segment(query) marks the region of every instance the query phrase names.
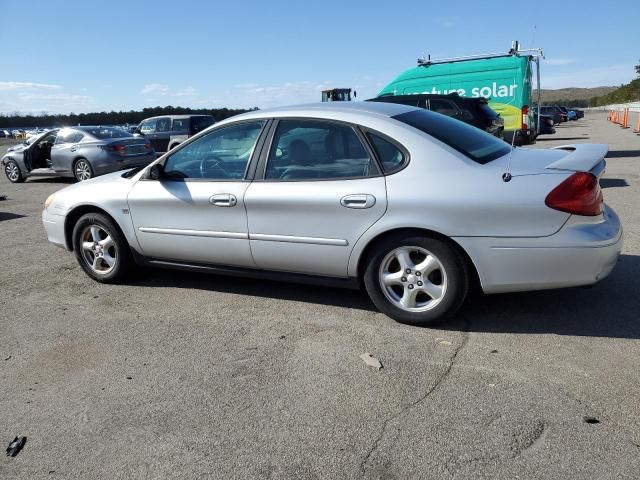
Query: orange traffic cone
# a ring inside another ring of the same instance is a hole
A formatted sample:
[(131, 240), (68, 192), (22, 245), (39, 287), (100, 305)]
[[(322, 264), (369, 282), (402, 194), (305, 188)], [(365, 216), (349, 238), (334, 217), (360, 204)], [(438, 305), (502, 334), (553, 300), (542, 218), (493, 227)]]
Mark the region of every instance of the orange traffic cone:
[(633, 132), (640, 135), (640, 111), (638, 114), (638, 118), (636, 127)]
[(625, 108), (623, 111), (621, 126), (621, 128), (625, 129), (629, 128), (628, 123), (628, 108)]

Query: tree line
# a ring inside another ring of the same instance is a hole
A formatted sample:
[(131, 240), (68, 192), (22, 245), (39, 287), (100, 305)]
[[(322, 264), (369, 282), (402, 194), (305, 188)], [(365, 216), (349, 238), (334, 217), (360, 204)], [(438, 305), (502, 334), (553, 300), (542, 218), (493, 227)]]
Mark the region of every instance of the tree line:
[(211, 115), (218, 121), (238, 114), (257, 109), (231, 109), (227, 108), (211, 109), (204, 108), (198, 109), (168, 106), (147, 107), (141, 110), (101, 112), (88, 113), (52, 114), (45, 113), (38, 115), (24, 115), (17, 113), (0, 115), (0, 128), (6, 127), (17, 128), (50, 127), (81, 125), (112, 125), (137, 124), (146, 118), (164, 115), (198, 114)]
[(625, 85), (623, 85), (619, 88), (605, 95), (591, 98), (589, 102), (589, 106), (602, 106), (611, 104), (624, 103), (636, 101), (640, 101), (640, 78), (638, 78)]

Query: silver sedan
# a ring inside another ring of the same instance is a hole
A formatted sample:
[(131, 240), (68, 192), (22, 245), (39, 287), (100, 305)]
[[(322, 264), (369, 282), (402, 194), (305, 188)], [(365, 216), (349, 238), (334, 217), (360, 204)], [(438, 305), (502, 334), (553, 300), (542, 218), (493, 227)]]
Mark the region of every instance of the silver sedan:
[(605, 167), (606, 146), (583, 144), (547, 150), (516, 149), (478, 129), (433, 112), (396, 104), (356, 102), (300, 106), (253, 112), (223, 121), (195, 136), (143, 169), (111, 174), (65, 188), (47, 199), (42, 217), (50, 241), (74, 252), (79, 264), (90, 277), (101, 282), (120, 282), (135, 264), (363, 287), (379, 310), (401, 322), (423, 326), (452, 317), (464, 301), (471, 286), (477, 283), (486, 294), (593, 284), (611, 273), (622, 247), (622, 227), (614, 211), (604, 204), (598, 180)]

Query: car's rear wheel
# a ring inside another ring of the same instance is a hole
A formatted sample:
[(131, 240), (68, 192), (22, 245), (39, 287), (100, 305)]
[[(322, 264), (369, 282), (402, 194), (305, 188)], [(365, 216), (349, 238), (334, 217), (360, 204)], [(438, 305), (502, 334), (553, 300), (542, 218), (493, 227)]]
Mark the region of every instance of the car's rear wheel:
[(126, 278), (133, 264), (132, 258), (128, 243), (116, 225), (107, 216), (97, 213), (90, 213), (81, 217), (76, 224), (72, 233), (74, 252), (77, 260), (85, 272), (93, 279), (103, 283), (117, 283)]
[(455, 314), (465, 300), (469, 287), (469, 276), (464, 259), (450, 246), (443, 241), (433, 238), (414, 236), (396, 236), (387, 239), (378, 244), (370, 256), (364, 274), (364, 281), (367, 292), (375, 305), (385, 314), (400, 322), (420, 326), (432, 325), (447, 320)]
[(4, 170), (6, 175), (10, 182), (15, 183), (19, 183), (24, 182), (25, 179), (17, 163), (13, 160), (9, 160), (5, 165)]
[(75, 162), (74, 167), (74, 175), (77, 181), (84, 181), (93, 178), (94, 174), (91, 165), (88, 160), (84, 159), (80, 159)]

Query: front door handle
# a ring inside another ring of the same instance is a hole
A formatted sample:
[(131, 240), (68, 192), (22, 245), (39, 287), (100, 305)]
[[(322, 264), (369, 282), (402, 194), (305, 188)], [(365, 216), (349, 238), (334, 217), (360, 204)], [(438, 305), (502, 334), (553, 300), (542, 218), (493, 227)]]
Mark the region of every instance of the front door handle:
[(232, 194), (226, 193), (224, 194), (217, 194), (210, 197), (209, 202), (211, 205), (221, 207), (232, 207), (236, 206), (237, 202), (237, 198)]
[(354, 194), (345, 196), (340, 200), (340, 204), (345, 207), (349, 208), (353, 208), (360, 209), (370, 208), (375, 205), (376, 199), (373, 195), (367, 194)]

